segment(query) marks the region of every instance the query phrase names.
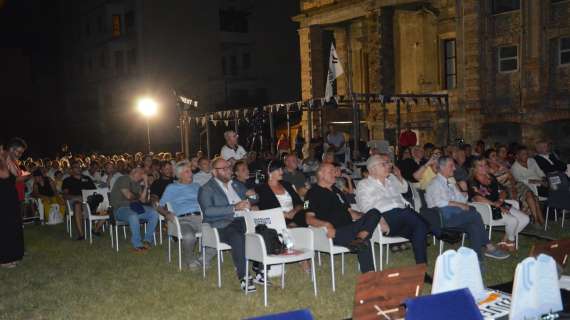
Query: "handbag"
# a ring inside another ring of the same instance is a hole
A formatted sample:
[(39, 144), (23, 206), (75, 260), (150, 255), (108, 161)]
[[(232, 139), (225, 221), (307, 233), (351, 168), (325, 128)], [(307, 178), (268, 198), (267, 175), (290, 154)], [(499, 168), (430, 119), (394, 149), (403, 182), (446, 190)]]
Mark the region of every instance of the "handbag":
[(258, 224), (255, 228), (255, 232), (260, 235), (261, 235), (264, 241), (266, 248), (267, 254), (272, 255), (276, 255), (280, 254), (284, 252), (286, 247), (281, 241), (277, 232), (275, 229), (269, 228), (263, 224)]

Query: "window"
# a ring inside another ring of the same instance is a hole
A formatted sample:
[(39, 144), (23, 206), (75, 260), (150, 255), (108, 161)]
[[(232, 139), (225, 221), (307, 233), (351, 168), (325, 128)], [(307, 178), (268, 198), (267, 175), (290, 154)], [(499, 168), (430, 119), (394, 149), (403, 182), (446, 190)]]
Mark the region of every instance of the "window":
[(244, 53), (242, 56), (242, 65), (244, 70), (246, 70), (250, 69), (251, 65), (251, 57), (249, 53)]
[(249, 28), (248, 23), (248, 17), (249, 13), (244, 11), (239, 11), (233, 8), (225, 10), (219, 10), (220, 28), (221, 31), (230, 32), (247, 33)]
[(122, 51), (116, 51), (114, 52), (115, 60), (115, 68), (118, 73), (122, 73), (124, 68), (123, 53)]
[(113, 15), (112, 18), (112, 36), (115, 37), (119, 37), (121, 34), (121, 16), (119, 15)]
[(227, 75), (227, 66), (225, 57), (222, 57), (221, 64), (222, 62), (222, 71), (224, 76)]
[(456, 70), (456, 39), (448, 39), (444, 41), (444, 89), (452, 89), (456, 88), (457, 73)]
[(499, 72), (507, 72), (516, 71), (518, 68), (518, 50), (517, 46), (506, 46), (504, 47), (499, 47), (498, 58), (499, 56), (498, 66)]
[(134, 11), (130, 11), (125, 14), (125, 24), (126, 32), (132, 31), (134, 29), (135, 23), (135, 16)]
[(129, 70), (130, 69), (137, 65), (137, 52), (135, 48), (131, 48), (133, 49), (129, 49), (127, 53), (127, 58)]
[(237, 75), (237, 59), (235, 55), (231, 55), (233, 56), (230, 56), (230, 71), (231, 75)]
[(91, 56), (90, 55), (87, 59), (87, 63), (88, 71), (91, 72), (92, 72), (93, 68), (93, 60)]
[(570, 37), (566, 37), (564, 38), (560, 38), (559, 49), (559, 64), (562, 65), (566, 65), (570, 64)]
[(103, 21), (102, 16), (98, 16), (97, 19), (97, 30), (99, 33), (103, 33), (104, 30), (103, 25)]
[(492, 5), (493, 13), (495, 14), (512, 11), (521, 9), (520, 8), (520, 0), (492, 0)]
[(101, 51), (99, 54), (99, 64), (100, 68), (105, 69), (107, 66), (107, 58), (106, 53), (105, 51)]

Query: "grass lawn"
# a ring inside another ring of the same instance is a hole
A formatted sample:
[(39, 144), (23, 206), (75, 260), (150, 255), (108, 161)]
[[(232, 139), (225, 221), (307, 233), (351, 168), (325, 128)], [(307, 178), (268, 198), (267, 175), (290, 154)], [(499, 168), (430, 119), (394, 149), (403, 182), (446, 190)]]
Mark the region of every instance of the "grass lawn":
[[(341, 319), (351, 317), (352, 303), (357, 275), (355, 255), (349, 255), (346, 260), (346, 274), (340, 275), (340, 258), (337, 256), (337, 292), (332, 294), (328, 256), (324, 256), (323, 265), (317, 269), (318, 297), (314, 297), (309, 278), (298, 265), (289, 265), (286, 274), (286, 286), (283, 291), (278, 285), (269, 289), (269, 307), (263, 308), (263, 289), (247, 296), (240, 292), (230, 254), (226, 253), (222, 270), (222, 289), (217, 288), (215, 267), (208, 270), (206, 279), (202, 278), (201, 272), (178, 271), (176, 255), (170, 265), (167, 260), (167, 242), (150, 250), (147, 254), (137, 255), (128, 250), (129, 242), (121, 237), (119, 254), (111, 249), (108, 234), (94, 239), (94, 243), (72, 241), (66, 236), (63, 225), (45, 226), (26, 225), (25, 233), (27, 255), (16, 269), (0, 269), (0, 319), (236, 319), (308, 307), (317, 319)], [(539, 239), (521, 236), (519, 251), (506, 261), (487, 260), (486, 285), (492, 285), (512, 280), (516, 264), (526, 257), (532, 244)], [(390, 255), (390, 267), (410, 265), (414, 262), (411, 250)], [(558, 223), (552, 222), (548, 235), (557, 238), (568, 235), (568, 231), (562, 231)], [(437, 253), (437, 246), (429, 246), (430, 275)], [(501, 236), (502, 232), (494, 232), (494, 241)], [(430, 287), (426, 286), (423, 294), (429, 293)]]

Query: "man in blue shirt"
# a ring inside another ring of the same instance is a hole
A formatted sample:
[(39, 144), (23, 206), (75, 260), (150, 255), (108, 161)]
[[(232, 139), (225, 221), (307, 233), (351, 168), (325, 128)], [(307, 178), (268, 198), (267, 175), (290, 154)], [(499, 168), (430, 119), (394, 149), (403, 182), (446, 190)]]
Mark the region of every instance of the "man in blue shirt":
[[(180, 228), (183, 238), (182, 242), (183, 258), (183, 263), (192, 270), (198, 270), (201, 266), (201, 261), (194, 254), (194, 247), (196, 243), (196, 234), (201, 232), (201, 227), (202, 219), (198, 202), (198, 193), (200, 185), (193, 182), (192, 171), (191, 166), (189, 161), (184, 160), (179, 162), (175, 165), (175, 174), (178, 179), (177, 181), (168, 185), (165, 190), (160, 200), (157, 211), (169, 221), (174, 221), (174, 216), (178, 217)], [(172, 211), (167, 210), (166, 203), (170, 203)]]

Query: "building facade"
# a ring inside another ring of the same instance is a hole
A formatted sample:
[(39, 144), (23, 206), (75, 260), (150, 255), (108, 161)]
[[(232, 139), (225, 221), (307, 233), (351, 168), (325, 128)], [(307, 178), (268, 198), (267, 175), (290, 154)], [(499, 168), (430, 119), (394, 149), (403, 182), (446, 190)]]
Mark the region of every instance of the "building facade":
[[(504, 143), (515, 141), (531, 144), (539, 139), (553, 140), (562, 149), (570, 148), (570, 139), (559, 139), (570, 134), (570, 1), (552, 0), (429, 0), (423, 1), (401, 0), (302, 0), (301, 13), (293, 18), (299, 25), (302, 98), (307, 99), (324, 95), (330, 43), (334, 42), (341, 62), (345, 65), (346, 74), (337, 79), (337, 93), (342, 96), (353, 92), (391, 95), (410, 93), (447, 93), (450, 99), (451, 139), (462, 138), (471, 143), (478, 139)], [(429, 141), (444, 145), (444, 117), (437, 104), (420, 101), (408, 102), (402, 109), (402, 122), (419, 131), (420, 143)], [(380, 103), (361, 103), (359, 107), (367, 123), (364, 135), (372, 139), (384, 139), (385, 129), (395, 128), (395, 108), (387, 105), (386, 122)], [(327, 116), (326, 121), (336, 121), (335, 114)]]
[[(179, 150), (178, 114), (173, 90), (199, 101), (198, 113), (296, 98), (299, 91), (298, 54), (295, 23), (289, 18), (298, 12), (298, 3), (288, 2), (271, 7), (263, 1), (243, 0), (191, 1), (187, 0), (165, 1), (143, 0), (88, 0), (84, 1), (62, 0), (60, 19), (64, 21), (62, 30), (64, 113), (66, 122), (76, 134), (69, 138), (72, 145), (82, 145), (110, 152), (144, 150), (147, 136), (145, 120), (137, 112), (135, 107), (138, 97), (149, 96), (157, 100), (161, 110), (156, 118), (150, 119), (152, 144), (158, 147), (154, 151)], [(285, 68), (283, 51), (294, 58), (295, 68)], [(267, 11), (277, 10), (277, 16), (267, 25)], [(200, 135), (195, 128), (191, 143), (198, 146)]]

